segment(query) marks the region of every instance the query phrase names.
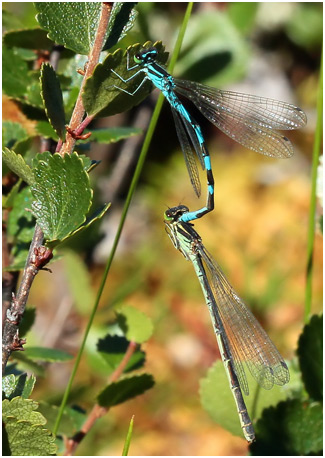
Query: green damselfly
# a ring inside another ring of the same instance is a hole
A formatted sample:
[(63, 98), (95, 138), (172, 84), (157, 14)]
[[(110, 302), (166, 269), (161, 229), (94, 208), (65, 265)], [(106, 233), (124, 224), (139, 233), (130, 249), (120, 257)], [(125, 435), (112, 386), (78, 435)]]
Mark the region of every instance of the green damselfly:
[(182, 221), (182, 215), (189, 211), (184, 205), (168, 209), (165, 213), (165, 220), (166, 230), (174, 246), (183, 254), (186, 259), (191, 261), (202, 288), (206, 303), (208, 307), (219, 348), (236, 404), (244, 435), (248, 442), (252, 442), (255, 438), (254, 430), (243, 398), (242, 391), (247, 395), (249, 390), (244, 368), (244, 363), (261, 387), (271, 389), (274, 384), (281, 386), (289, 382), (289, 371), (287, 366), (277, 349), (254, 316), (226, 279), (219, 266), (205, 248), (199, 235), (194, 229), (191, 223)]

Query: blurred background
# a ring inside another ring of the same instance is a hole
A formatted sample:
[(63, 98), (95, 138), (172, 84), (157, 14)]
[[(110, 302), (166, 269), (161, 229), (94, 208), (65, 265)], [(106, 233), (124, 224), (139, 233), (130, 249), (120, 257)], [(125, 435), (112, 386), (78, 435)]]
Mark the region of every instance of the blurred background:
[[(322, 39), (322, 3), (292, 2), (269, 3), (203, 2), (195, 4), (174, 75), (223, 89), (239, 91), (286, 101), (302, 108), (307, 113), (308, 123), (304, 130), (287, 133), (296, 151), (291, 159), (275, 160), (250, 152), (232, 141), (204, 119), (198, 116), (212, 159), (216, 190), (215, 210), (194, 224), (206, 247), (221, 266), (231, 284), (252, 310), (286, 359), (293, 360), (303, 325), (311, 162), (316, 116), (316, 102)], [(172, 245), (164, 229), (163, 215), (168, 206), (183, 204), (194, 210), (205, 203), (206, 179), (202, 173), (202, 199), (198, 201), (192, 189), (177, 138), (169, 105), (165, 103), (135, 197), (132, 202), (117, 252), (74, 386), (73, 396), (87, 412), (91, 409), (96, 394), (105, 381), (105, 370), (95, 351), (96, 340), (105, 335), (114, 316), (113, 307), (124, 302), (146, 313), (154, 321), (154, 335), (144, 347), (147, 356), (146, 369), (156, 380), (156, 386), (144, 395), (113, 409), (99, 421), (78, 449), (78, 455), (120, 455), (131, 416), (136, 415), (130, 455), (247, 455), (247, 444), (243, 438), (233, 436), (215, 423), (200, 404), (199, 384), (214, 361), (220, 358), (215, 338), (199, 284), (192, 267)], [(28, 303), (38, 308), (37, 320), (28, 338), (28, 344), (60, 348), (75, 355), (112, 245), (143, 137), (137, 136), (123, 142), (109, 145), (92, 145), (86, 154), (102, 163), (91, 174), (97, 202), (113, 202), (103, 222), (65, 245), (63, 258), (51, 265), (52, 274), (42, 273), (36, 277)], [(171, 53), (186, 7), (184, 3), (140, 2), (136, 7), (138, 14), (134, 27), (118, 45), (123, 49), (136, 42), (161, 40)], [(38, 379), (34, 396), (51, 401), (60, 400), (70, 374), (72, 363), (49, 365), (44, 377)], [(157, 94), (155, 90), (146, 101), (129, 112), (96, 121), (95, 127), (136, 126), (146, 129)], [(319, 223), (323, 208), (319, 201), (317, 211), (317, 230), (315, 242), (312, 314), (322, 310), (322, 236)], [(32, 23), (35, 13), (31, 3), (5, 3), (4, 8), (14, 11), (23, 23)], [(4, 100), (4, 119), (15, 120), (15, 111), (10, 100)]]

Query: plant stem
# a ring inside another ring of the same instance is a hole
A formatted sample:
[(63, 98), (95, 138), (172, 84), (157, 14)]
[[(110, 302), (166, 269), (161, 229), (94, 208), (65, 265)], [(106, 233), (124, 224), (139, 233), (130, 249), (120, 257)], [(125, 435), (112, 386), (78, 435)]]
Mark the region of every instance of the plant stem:
[(317, 104), (317, 119), (314, 142), (312, 162), (311, 183), (311, 191), (309, 215), (307, 251), (306, 285), (305, 300), (304, 322), (308, 324), (311, 315), (312, 295), (313, 256), (315, 233), (316, 198), (317, 169), (319, 162), (319, 156), (321, 148), (323, 119), (323, 75), (322, 62), (323, 58), (321, 58)]
[[(93, 46), (88, 57), (88, 60), (83, 79), (81, 85), (76, 103), (72, 114), (69, 126), (70, 132), (74, 131), (80, 127), (85, 113), (84, 107), (82, 99), (82, 95), (87, 78), (91, 76), (95, 67), (99, 61), (101, 51), (103, 47), (108, 24), (113, 4), (112, 2), (102, 2), (102, 10)], [(76, 139), (71, 133), (67, 132), (66, 140), (58, 154), (72, 154), (76, 141)], [(79, 128), (79, 134), (81, 133)]]

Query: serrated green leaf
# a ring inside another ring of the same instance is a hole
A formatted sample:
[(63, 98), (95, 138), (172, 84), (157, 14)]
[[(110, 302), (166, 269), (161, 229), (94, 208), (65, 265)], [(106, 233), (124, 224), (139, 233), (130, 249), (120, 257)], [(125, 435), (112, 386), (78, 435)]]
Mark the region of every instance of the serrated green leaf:
[(125, 36), (128, 31), (133, 27), (137, 14), (137, 12), (133, 9), (137, 2), (115, 2), (111, 13), (110, 20), (108, 26), (108, 38), (103, 48), (103, 51), (109, 49)]
[(152, 376), (148, 374), (142, 374), (142, 375), (125, 378), (117, 382), (112, 383), (105, 388), (98, 396), (97, 398), (99, 405), (106, 408), (114, 406), (124, 402), (137, 396), (143, 393), (154, 386), (154, 380)]
[(47, 63), (42, 65), (40, 79), (41, 89), (41, 93), (43, 100), (46, 113), (50, 123), (60, 138), (64, 140), (66, 132), (65, 125), (65, 114), (64, 110), (62, 93), (59, 80), (53, 68), (50, 64)]
[(71, 360), (73, 356), (61, 350), (51, 348), (39, 347), (25, 347), (25, 355), (28, 359), (37, 361), (60, 362), (65, 362)]
[(60, 240), (56, 240), (50, 241), (46, 243), (47, 246), (52, 249), (54, 248), (60, 243), (67, 240), (67, 239), (72, 237), (77, 234), (78, 234), (86, 229), (92, 224), (102, 218), (109, 208), (111, 204), (109, 202), (108, 204), (104, 204), (101, 208), (97, 209), (95, 213), (86, 219), (86, 221), (75, 230), (70, 233), (64, 238)]
[(322, 316), (314, 315), (309, 322), (304, 328), (299, 340), (297, 353), (298, 355), (300, 368), (302, 373), (302, 377), (305, 387), (311, 398), (322, 401), (323, 397), (323, 321)]
[(133, 341), (137, 343), (143, 343), (147, 341), (151, 336), (153, 332), (153, 324), (150, 318), (135, 308), (127, 305), (122, 305), (115, 308), (115, 312), (117, 313), (118, 321), (121, 328), (129, 341)]
[(6, 398), (10, 400), (11, 399), (20, 396), (26, 399), (30, 396), (33, 390), (36, 380), (35, 375), (31, 375), (28, 379), (26, 373), (17, 376), (13, 375), (15, 374), (10, 374), (4, 377), (2, 381), (2, 390), (5, 394)]
[[(153, 88), (151, 81), (146, 81), (135, 94), (131, 96), (113, 87), (114, 84), (132, 93), (139, 86), (144, 76), (143, 72), (127, 83), (123, 83), (116, 75), (112, 74), (111, 69), (117, 72), (122, 78), (127, 79), (138, 70), (130, 71), (127, 70), (127, 51), (123, 52), (120, 48), (112, 54), (108, 54), (103, 63), (97, 65), (92, 76), (88, 78), (82, 96), (85, 109), (89, 115), (102, 117), (109, 116), (126, 111), (138, 104), (146, 97)], [(148, 47), (152, 46), (152, 42), (146, 42), (144, 45), (136, 44), (128, 48), (130, 66), (132, 64), (134, 55), (144, 47)], [(159, 62), (163, 64), (167, 61), (168, 53), (164, 52), (164, 47), (160, 41), (153, 44), (157, 48), (159, 55)]]
[(38, 403), (30, 399), (25, 399), (18, 396), (9, 401), (5, 399), (2, 404), (2, 413), (4, 418), (14, 417), (20, 420), (24, 420), (36, 424), (42, 425), (46, 424), (46, 419), (38, 412), (36, 410), (38, 407)]
[[(10, 31), (4, 34), (3, 38), (4, 44), (8, 47), (15, 47), (36, 50), (40, 49), (45, 50), (51, 50), (54, 44), (52, 41), (47, 38), (46, 32), (40, 28), (36, 28), (34, 29), (18, 30)], [(35, 59), (35, 53), (34, 56)]]
[(33, 203), (32, 208), (38, 224), (42, 229), (46, 238), (49, 242), (56, 240), (62, 240), (79, 227), (85, 220), (91, 204), (92, 193), (89, 182), (89, 176), (84, 170), (82, 161), (76, 153), (62, 157), (57, 153), (44, 161), (41, 157), (33, 171), (34, 173), (35, 184), (31, 187), (33, 195), (35, 199)]
[[(21, 399), (18, 411), (13, 413), (17, 414), (8, 416), (7, 408), (3, 419), (5, 427), (5, 431), (7, 435), (8, 447), (10, 451), (10, 455), (17, 456), (35, 456), (54, 455), (57, 449), (54, 436), (46, 429), (42, 425), (46, 423), (45, 418), (37, 412), (31, 412), (27, 419), (23, 419), (21, 415), (26, 407), (26, 405), (32, 400), (26, 399)], [(36, 413), (39, 421), (35, 422)], [(15, 399), (10, 402), (13, 403)]]
[(15, 197), (13, 201), (13, 206), (9, 214), (8, 219), (8, 223), (7, 227), (9, 235), (17, 241), (23, 243), (30, 243), (32, 239), (34, 233), (35, 227), (35, 220), (31, 212), (32, 200), (33, 200), (31, 192), (30, 187), (24, 187)]
[(38, 13), (36, 17), (41, 27), (48, 31), (49, 38), (57, 44), (61, 44), (77, 53), (88, 55), (94, 43), (100, 17), (101, 9), (101, 2), (86, 2), (82, 3), (78, 2), (35, 2), (35, 7)]
[(110, 143), (114, 143), (134, 135), (138, 135), (142, 134), (143, 130), (138, 128), (120, 127), (114, 128), (107, 128), (91, 130), (92, 134), (88, 139), (82, 142), (90, 142), (95, 141), (99, 143), (109, 144)]
[[(114, 336), (108, 335), (103, 339), (99, 339), (97, 345), (97, 349), (100, 354), (105, 361), (109, 368), (110, 373), (114, 371), (119, 365), (124, 357), (127, 350), (130, 342), (124, 337), (115, 335)], [(129, 372), (140, 368), (144, 365), (145, 361), (145, 353), (138, 348), (133, 354), (128, 362), (127, 366), (125, 367), (124, 372)]]
[(32, 83), (32, 80), (28, 73), (28, 68), (26, 62), (11, 49), (6, 48), (8, 47), (3, 46), (2, 51), (2, 66), (4, 70), (2, 78), (2, 87), (5, 94), (11, 97), (18, 98), (22, 98), (26, 95), (27, 86)]
[[(218, 424), (229, 431), (233, 434), (243, 437), (242, 430), (232, 392), (229, 385), (229, 381), (222, 362), (219, 360), (212, 365), (205, 378), (201, 379), (200, 384), (200, 397), (202, 406)], [(270, 390), (264, 390), (258, 387), (257, 383), (253, 378), (250, 373), (246, 373), (250, 389), (250, 395), (244, 397), (248, 413), (252, 415), (254, 409), (254, 419), (259, 418), (263, 409), (271, 405), (275, 405), (279, 402), (287, 397), (287, 388), (275, 386)], [(257, 399), (253, 394), (259, 389)], [(294, 378), (291, 371), (291, 377), (290, 384)]]
[(68, 284), (70, 292), (72, 295), (74, 303), (77, 309), (81, 314), (85, 315), (89, 314), (90, 309), (95, 300), (95, 294), (92, 288), (90, 275), (81, 257), (70, 250), (66, 250), (64, 257), (64, 265), (65, 277)]
[(23, 179), (27, 184), (32, 184), (34, 181), (33, 174), (31, 169), (26, 163), (22, 156), (7, 148), (2, 149), (2, 157), (5, 163), (9, 169), (13, 171), (16, 175)]
[(129, 449), (132, 435), (133, 429), (134, 417), (133, 415), (130, 421), (130, 422), (126, 439), (124, 445), (123, 449), (122, 456), (127, 456), (128, 454)]
[(251, 445), (250, 450), (252, 455), (259, 456), (295, 456), (318, 455), (321, 451), (323, 446), (322, 442), (323, 430), (322, 420), (323, 416), (322, 411), (322, 405), (317, 402), (308, 402), (297, 399), (293, 399), (282, 402), (275, 407), (271, 407), (265, 410), (261, 418), (257, 423), (256, 428), (256, 442)]

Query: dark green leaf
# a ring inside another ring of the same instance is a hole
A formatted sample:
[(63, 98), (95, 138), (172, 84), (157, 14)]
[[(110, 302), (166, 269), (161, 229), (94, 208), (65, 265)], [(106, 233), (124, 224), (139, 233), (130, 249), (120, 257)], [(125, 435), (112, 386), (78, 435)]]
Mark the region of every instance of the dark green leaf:
[(40, 28), (35, 28), (37, 29), (17, 30), (8, 32), (4, 35), (3, 40), (5, 45), (9, 47), (27, 48), (33, 50), (48, 50), (52, 49), (54, 43), (50, 40), (47, 37), (46, 31), (45, 31)]
[(32, 188), (32, 192), (35, 199), (32, 206), (33, 211), (39, 225), (42, 229), (48, 241), (62, 240), (79, 227), (85, 220), (91, 204), (92, 194), (89, 183), (89, 176), (84, 170), (82, 161), (75, 152), (71, 155), (66, 155), (62, 157), (58, 154), (42, 159), (43, 153), (39, 158), (38, 163), (33, 171), (35, 179), (35, 184)]
[(126, 305), (122, 305), (115, 308), (115, 312), (117, 313), (118, 321), (121, 328), (129, 341), (133, 341), (137, 343), (143, 343), (147, 341), (151, 336), (153, 331), (153, 324), (150, 318), (140, 311), (133, 307)]
[(64, 140), (66, 132), (65, 125), (65, 115), (63, 103), (63, 99), (59, 80), (53, 68), (50, 64), (43, 64), (41, 70), (40, 82), (41, 86), (41, 92), (46, 113), (50, 123), (60, 138)]
[(28, 73), (28, 68), (26, 62), (11, 49), (6, 48), (8, 47), (3, 46), (2, 51), (2, 68), (6, 70), (3, 72), (2, 81), (2, 87), (5, 94), (11, 97), (19, 98), (23, 98), (26, 94), (27, 86), (32, 83), (32, 80)]
[(323, 321), (322, 316), (313, 315), (309, 323), (304, 328), (302, 333), (299, 339), (297, 352), (299, 359), (300, 368), (302, 373), (302, 377), (305, 387), (311, 398), (322, 401), (323, 397)]
[(122, 127), (118, 127), (114, 128), (107, 128), (91, 130), (92, 134), (85, 142), (90, 142), (95, 141), (99, 143), (103, 143), (107, 144), (117, 142), (131, 136), (138, 135), (142, 134), (142, 130), (138, 128)]
[(59, 362), (63, 362), (71, 360), (73, 356), (63, 351), (57, 349), (41, 347), (26, 347), (25, 352), (25, 356), (31, 360), (40, 361)]
[(33, 200), (31, 192), (30, 187), (25, 187), (22, 191), (18, 193), (14, 199), (12, 209), (9, 214), (8, 219), (8, 234), (17, 241), (25, 243), (30, 243), (32, 239), (35, 227), (35, 220), (33, 216), (31, 211), (32, 201)]
[(116, 382), (110, 384), (101, 392), (97, 398), (99, 404), (103, 407), (111, 407), (117, 405), (135, 397), (142, 394), (146, 391), (154, 386), (154, 380), (152, 376), (148, 374), (142, 374), (142, 375), (126, 378)]
[(102, 50), (108, 50), (124, 37), (129, 30), (133, 27), (136, 17), (136, 11), (133, 9), (137, 2), (115, 2), (112, 10), (108, 27), (108, 38)]
[(7, 148), (3, 148), (2, 155), (4, 161), (8, 168), (21, 178), (28, 184), (33, 184), (34, 180), (33, 174), (31, 169), (26, 163), (22, 156)]
[[(114, 336), (108, 335), (103, 339), (99, 339), (97, 346), (98, 351), (108, 366), (111, 373), (118, 367), (122, 360), (128, 348), (130, 342), (124, 337), (115, 335)], [(124, 371), (125, 372), (129, 372), (133, 370), (141, 368), (145, 362), (145, 353), (138, 348), (133, 354), (130, 359)]]
[(322, 420), (323, 416), (322, 411), (322, 405), (317, 402), (302, 401), (298, 399), (293, 399), (281, 403), (277, 406), (266, 409), (256, 426), (256, 442), (252, 444), (250, 450), (252, 455), (257, 456), (305, 456), (309, 454), (314, 454), (318, 455), (322, 448), (322, 439), (323, 429)]
[(12, 248), (11, 253), (11, 258), (13, 258), (11, 264), (4, 270), (13, 272), (17, 271), (20, 271), (24, 269), (27, 257), (29, 252), (29, 248), (30, 244), (28, 243), (18, 243)]
[(35, 7), (38, 12), (37, 19), (42, 28), (48, 31), (49, 38), (57, 44), (61, 44), (77, 53), (88, 55), (90, 50), (93, 46), (96, 33), (98, 26), (102, 6), (100, 2), (36, 2)]
[[(144, 76), (143, 72), (126, 84), (122, 82), (116, 75), (112, 74), (111, 69), (117, 72), (122, 78), (126, 79), (136, 72), (137, 68), (133, 72), (127, 71), (127, 50), (123, 53), (121, 49), (117, 49), (113, 54), (108, 54), (103, 63), (97, 65), (92, 76), (88, 78), (82, 95), (85, 109), (89, 115), (104, 116), (110, 116), (128, 110), (142, 101), (149, 93), (153, 88), (151, 82), (147, 81), (133, 96), (128, 95), (120, 90), (113, 87), (114, 84), (132, 93), (139, 86)], [(128, 48), (129, 58), (129, 65), (132, 66), (134, 61), (133, 56), (143, 47), (148, 47), (152, 46), (152, 42), (146, 42), (143, 46), (136, 44)], [(167, 60), (169, 54), (165, 52), (161, 42), (153, 43), (159, 53), (159, 60), (163, 65)]]

